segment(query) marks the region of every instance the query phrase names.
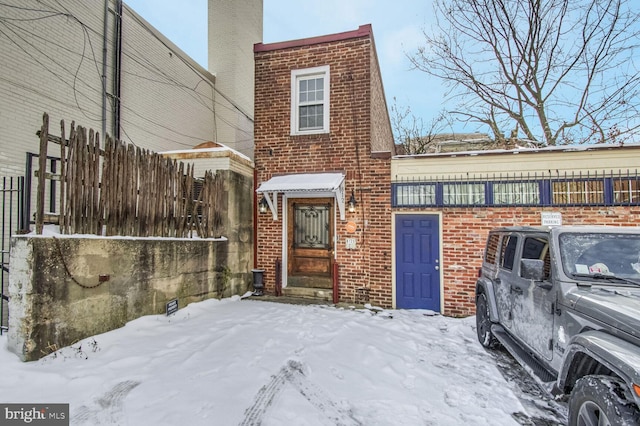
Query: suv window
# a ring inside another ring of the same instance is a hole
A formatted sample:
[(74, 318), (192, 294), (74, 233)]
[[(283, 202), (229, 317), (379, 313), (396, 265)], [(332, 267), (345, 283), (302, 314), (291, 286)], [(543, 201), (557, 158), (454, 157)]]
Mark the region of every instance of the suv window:
[(516, 253), (517, 243), (518, 239), (517, 236), (509, 235), (504, 238), (503, 243), (501, 257), (501, 266), (506, 269), (512, 270)]
[(500, 235), (496, 233), (497, 234), (490, 234), (487, 243), (485, 254), (485, 261), (491, 264), (495, 264), (496, 260), (498, 247), (499, 243)]
[(550, 276), (550, 257), (548, 241), (546, 238), (538, 237), (526, 237), (524, 241), (522, 256), (523, 259), (535, 259), (544, 261), (544, 280), (548, 280)]
[(610, 233), (585, 233), (562, 233), (559, 238), (563, 268), (568, 275), (574, 274), (589, 275), (601, 274), (636, 279), (640, 279), (640, 236)]

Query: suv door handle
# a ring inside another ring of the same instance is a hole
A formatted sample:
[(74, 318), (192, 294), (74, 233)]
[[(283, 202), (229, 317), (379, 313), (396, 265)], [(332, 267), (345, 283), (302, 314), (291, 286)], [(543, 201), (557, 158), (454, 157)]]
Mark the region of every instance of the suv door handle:
[(512, 292), (519, 294), (523, 294), (523, 292), (522, 288), (516, 287), (512, 285), (510, 288)]

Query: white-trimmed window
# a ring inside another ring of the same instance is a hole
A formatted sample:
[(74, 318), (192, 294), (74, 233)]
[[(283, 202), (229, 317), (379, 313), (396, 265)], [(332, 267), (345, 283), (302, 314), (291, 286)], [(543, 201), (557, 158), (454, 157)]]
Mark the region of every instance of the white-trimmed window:
[(304, 134), (325, 133), (329, 133), (329, 83), (330, 79), (329, 70), (329, 65), (313, 68), (291, 71), (291, 91), (292, 95), (291, 108), (291, 135), (297, 135)]
[(443, 184), (443, 205), (481, 205), (485, 204), (485, 185), (482, 183), (468, 183), (459, 182), (455, 183), (447, 183)]
[(415, 184), (401, 185), (397, 186), (395, 194), (396, 198), (396, 205), (399, 206), (426, 205), (436, 205), (436, 185), (433, 183), (425, 183), (423, 184)]
[(493, 183), (492, 187), (493, 191), (493, 203), (496, 205), (535, 205), (539, 204), (540, 193), (538, 182), (529, 182), (523, 181), (521, 182), (503, 182)]

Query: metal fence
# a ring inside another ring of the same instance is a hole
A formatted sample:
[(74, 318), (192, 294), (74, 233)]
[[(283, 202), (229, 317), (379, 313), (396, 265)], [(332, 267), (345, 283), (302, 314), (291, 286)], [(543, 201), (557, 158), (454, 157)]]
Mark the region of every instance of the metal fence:
[(2, 177), (0, 180), (0, 189), (2, 212), (2, 231), (0, 239), (1, 241), (1, 261), (0, 290), (1, 301), (0, 306), (0, 335), (8, 329), (8, 302), (9, 298), (8, 293), (8, 286), (10, 251), (10, 236), (19, 230), (18, 226), (22, 213), (23, 199), (24, 177)]
[(637, 170), (620, 170), (581, 172), (559, 172), (546, 174), (476, 175), (464, 175), (442, 176), (422, 179), (418, 178), (401, 179), (392, 182), (392, 206), (397, 207), (449, 207), (534, 206), (633, 206), (640, 205), (640, 174)]

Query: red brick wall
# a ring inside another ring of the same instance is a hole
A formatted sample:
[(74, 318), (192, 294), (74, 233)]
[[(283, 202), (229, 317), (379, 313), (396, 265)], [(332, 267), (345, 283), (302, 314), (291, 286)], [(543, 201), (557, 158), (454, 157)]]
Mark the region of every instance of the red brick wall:
[[(371, 89), (372, 105), (371, 116), (372, 126), (371, 145), (373, 151), (385, 151), (389, 149), (389, 141), (393, 141), (393, 134), (388, 112), (381, 74), (379, 70), (378, 62), (375, 48), (372, 44), (371, 59)], [(392, 143), (391, 149), (395, 150), (395, 145)]]
[[(391, 279), (391, 253), (390, 156), (371, 155), (372, 115), (380, 116), (379, 111), (387, 105), (379, 105), (379, 96), (372, 102), (372, 84), (372, 39), (370, 34), (353, 38), (271, 50), (259, 48), (255, 54), (256, 69), (255, 106), (255, 162), (258, 185), (276, 175), (297, 173), (342, 172), (346, 174), (345, 188), (347, 201), (353, 189), (358, 203), (356, 213), (347, 212), (345, 222), (338, 219), (336, 229), (338, 240), (336, 247), (337, 262), (340, 266), (340, 301), (354, 302), (357, 289), (365, 288), (369, 291), (371, 303), (390, 308), (392, 302)], [(290, 136), (291, 70), (330, 65), (330, 134)], [(271, 214), (257, 216), (257, 267), (265, 270), (265, 290), (272, 293), (275, 288), (275, 261), (282, 258), (282, 198), (278, 197), (278, 220), (273, 222)], [(356, 237), (357, 250), (345, 250), (346, 237)], [(357, 222), (356, 234), (347, 234), (345, 227), (347, 221)], [(389, 131), (387, 146), (393, 149), (393, 138)], [(375, 93), (381, 93), (381, 88), (376, 88)]]
[[(478, 270), (480, 267), (485, 243), (489, 230), (495, 227), (521, 225), (540, 225), (540, 212), (546, 211), (562, 212), (563, 224), (570, 225), (592, 224), (622, 226), (638, 226), (640, 222), (640, 207), (600, 207), (532, 208), (528, 207), (516, 208), (504, 208), (468, 208), (422, 209), (418, 212), (430, 213), (442, 213), (442, 245), (443, 257), (442, 261), (444, 290), (444, 314), (451, 316), (466, 316), (475, 314), (474, 293)], [(395, 209), (395, 211), (402, 211), (406, 209)]]

